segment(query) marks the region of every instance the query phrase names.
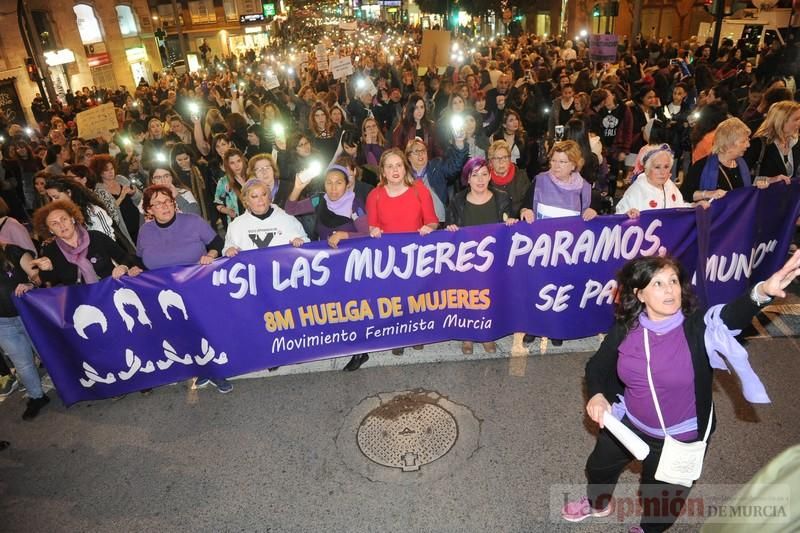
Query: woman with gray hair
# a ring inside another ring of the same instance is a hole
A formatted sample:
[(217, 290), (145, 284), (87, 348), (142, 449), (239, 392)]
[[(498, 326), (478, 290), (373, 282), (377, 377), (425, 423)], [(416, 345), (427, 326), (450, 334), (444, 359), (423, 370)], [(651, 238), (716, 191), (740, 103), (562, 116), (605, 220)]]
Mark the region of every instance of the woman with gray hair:
[[(754, 185), (749, 168), (743, 156), (750, 144), (750, 130), (739, 118), (728, 118), (720, 123), (716, 130), (710, 155), (700, 159), (691, 166), (681, 188), (684, 198), (693, 201), (721, 199), (728, 192), (736, 188)], [(768, 186), (768, 182), (760, 181), (755, 184), (762, 189)]]
[[(626, 191), (616, 207), (616, 214), (626, 214), (631, 218), (637, 218), (640, 211), (655, 209), (661, 209), (692, 206), (691, 202), (686, 202), (681, 192), (671, 179), (671, 171), (674, 160), (674, 154), (669, 145), (665, 144), (653, 148), (643, 156), (644, 171), (640, 174)], [(708, 207), (708, 202), (703, 201), (704, 206)]]

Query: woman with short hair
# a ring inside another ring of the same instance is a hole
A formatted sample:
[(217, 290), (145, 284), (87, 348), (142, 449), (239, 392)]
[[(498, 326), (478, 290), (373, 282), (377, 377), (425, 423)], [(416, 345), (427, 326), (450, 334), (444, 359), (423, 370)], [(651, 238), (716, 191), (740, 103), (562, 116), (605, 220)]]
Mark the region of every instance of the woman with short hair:
[(699, 160), (691, 166), (681, 187), (681, 191), (685, 199), (693, 201), (721, 199), (728, 192), (741, 187), (756, 185), (762, 188), (767, 186), (768, 182), (761, 180), (755, 184), (744, 156), (749, 145), (750, 130), (739, 118), (730, 118), (721, 122), (716, 129), (710, 155)]

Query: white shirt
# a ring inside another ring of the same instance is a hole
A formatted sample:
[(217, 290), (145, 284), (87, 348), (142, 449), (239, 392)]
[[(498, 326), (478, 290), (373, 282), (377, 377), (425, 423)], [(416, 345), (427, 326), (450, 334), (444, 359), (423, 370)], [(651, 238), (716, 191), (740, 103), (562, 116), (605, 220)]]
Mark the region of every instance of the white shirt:
[(248, 211), (237, 217), (229, 224), (225, 239), (223, 254), (230, 248), (235, 247), (242, 251), (244, 251), (289, 244), (296, 238), (301, 238), (305, 243), (310, 241), (301, 223), (294, 217), (288, 214), (276, 205), (272, 205), (273, 213), (263, 220), (253, 215)]
[(654, 209), (661, 209), (683, 207), (691, 207), (691, 203), (685, 202), (680, 191), (673, 181), (669, 180), (664, 184), (663, 189), (652, 185), (647, 181), (646, 175), (642, 172), (626, 191), (623, 197), (616, 206), (616, 214), (623, 214), (633, 208), (642, 211)]

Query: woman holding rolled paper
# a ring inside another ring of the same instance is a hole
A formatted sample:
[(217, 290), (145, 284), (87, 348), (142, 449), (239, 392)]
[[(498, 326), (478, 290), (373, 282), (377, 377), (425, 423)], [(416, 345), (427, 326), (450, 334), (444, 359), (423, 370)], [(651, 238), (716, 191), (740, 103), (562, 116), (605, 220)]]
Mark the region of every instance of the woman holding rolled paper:
[(691, 289), (691, 279), (677, 262), (671, 258), (654, 256), (633, 259), (624, 266), (618, 276), (618, 298), (615, 324), (586, 366), (586, 377), (589, 399), (586, 408), (589, 417), (601, 427), (596, 444), (586, 464), (588, 483), (586, 496), (563, 507), (562, 518), (576, 523), (590, 517), (607, 516), (611, 511), (611, 497), (619, 476), (633, 458), (631, 452), (609, 433), (608, 417), (617, 418), (650, 448), (642, 462), (641, 501), (669, 501), (667, 506), (644, 506), (641, 525), (631, 527), (630, 532), (666, 531), (678, 517), (693, 483), (700, 475), (706, 444), (715, 424), (712, 396), (713, 368), (727, 368), (717, 352), (723, 354), (741, 379), (744, 397), (752, 403), (769, 403), (764, 387), (747, 361), (747, 352), (735, 340), (733, 330), (744, 329), (761, 307), (776, 297), (785, 297), (784, 289), (800, 274), (800, 252), (796, 252), (780, 270), (729, 304), (714, 306), (706, 312), (696, 310)]

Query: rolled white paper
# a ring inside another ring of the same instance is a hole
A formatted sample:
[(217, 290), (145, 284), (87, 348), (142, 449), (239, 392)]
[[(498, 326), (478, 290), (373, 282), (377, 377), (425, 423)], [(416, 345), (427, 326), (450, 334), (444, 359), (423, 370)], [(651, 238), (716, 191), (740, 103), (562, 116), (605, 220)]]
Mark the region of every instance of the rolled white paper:
[(648, 455), (650, 450), (649, 445), (645, 442), (626, 426), (614, 417), (610, 412), (604, 412), (603, 424), (638, 460), (642, 460)]

